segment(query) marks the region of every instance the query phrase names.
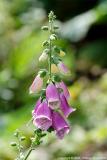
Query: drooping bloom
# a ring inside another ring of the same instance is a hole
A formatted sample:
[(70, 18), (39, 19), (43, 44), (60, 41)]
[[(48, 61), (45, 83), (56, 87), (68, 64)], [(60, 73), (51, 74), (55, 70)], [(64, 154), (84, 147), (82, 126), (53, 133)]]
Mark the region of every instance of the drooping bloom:
[(43, 101), (37, 108), (36, 112), (33, 113), (34, 117), (34, 121), (33, 122), (36, 127), (42, 129), (42, 130), (46, 130), (52, 125), (52, 121), (51, 110), (48, 106), (47, 102), (45, 101)]
[(56, 84), (57, 89), (58, 88), (61, 88), (63, 91), (64, 95), (66, 98), (67, 99), (71, 98), (70, 97), (70, 95), (67, 87), (63, 81), (62, 81)]
[(57, 135), (59, 139), (63, 139), (64, 135), (69, 133), (70, 129), (68, 124), (62, 116), (57, 112), (54, 112), (53, 110), (52, 114), (52, 118), (53, 122), (52, 120), (52, 126), (55, 130), (56, 131), (56, 135)]
[(29, 89), (29, 92), (30, 94), (35, 92), (35, 93), (39, 92), (42, 88), (43, 84), (43, 78), (40, 77), (40, 75), (37, 75), (34, 80)]
[(59, 70), (62, 74), (66, 74), (65, 75), (70, 73), (69, 69), (67, 68), (65, 64), (61, 61), (60, 61), (57, 66), (58, 66)]
[(69, 106), (69, 105), (63, 93), (60, 94), (60, 99), (61, 103), (60, 107), (65, 117), (68, 117), (70, 114), (71, 113), (75, 111), (75, 109)]
[(48, 100), (48, 104), (50, 108), (54, 109), (59, 107), (59, 101), (60, 103), (59, 99), (59, 95), (58, 91), (56, 87), (53, 83), (51, 83), (47, 86), (46, 91), (46, 99)]
[(41, 103), (41, 98), (39, 98), (36, 103), (34, 110), (32, 112), (33, 117), (35, 117), (36, 113), (36, 112), (38, 108)]

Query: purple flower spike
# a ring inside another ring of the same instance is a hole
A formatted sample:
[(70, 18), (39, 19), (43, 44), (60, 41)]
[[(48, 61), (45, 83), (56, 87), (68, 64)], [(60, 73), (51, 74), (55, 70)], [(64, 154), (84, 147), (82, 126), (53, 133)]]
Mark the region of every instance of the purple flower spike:
[(53, 127), (56, 131), (56, 135), (57, 135), (59, 139), (63, 139), (65, 134), (68, 134), (70, 130), (70, 129), (67, 123), (63, 117), (57, 112), (53, 112), (52, 116), (53, 122), (52, 127), (53, 125)]
[(60, 94), (60, 99), (61, 103), (60, 107), (65, 117), (68, 117), (70, 114), (71, 113), (75, 111), (75, 109), (69, 106), (69, 105), (63, 93)]
[(59, 95), (58, 91), (56, 87), (53, 83), (51, 83), (47, 86), (46, 91), (46, 97), (48, 101), (48, 104), (50, 108), (54, 109), (59, 107)]
[(63, 91), (64, 95), (66, 98), (67, 99), (71, 98), (70, 97), (70, 95), (67, 87), (63, 81), (61, 81), (61, 82), (56, 84), (56, 85), (57, 88), (61, 88)]
[(35, 123), (33, 124), (37, 126), (37, 128), (39, 128), (43, 130), (47, 130), (52, 124), (51, 111), (46, 102), (47, 101), (43, 101), (38, 107), (38, 108), (35, 113), (34, 119), (33, 123)]
[(62, 74), (66, 74), (65, 75), (70, 73), (69, 69), (67, 68), (65, 64), (61, 61), (60, 61), (57, 66), (58, 66), (59, 70)]
[(39, 92), (42, 88), (43, 84), (43, 78), (40, 77), (40, 75), (37, 75), (34, 80), (32, 84), (29, 89), (29, 92), (30, 94), (35, 92), (35, 93)]

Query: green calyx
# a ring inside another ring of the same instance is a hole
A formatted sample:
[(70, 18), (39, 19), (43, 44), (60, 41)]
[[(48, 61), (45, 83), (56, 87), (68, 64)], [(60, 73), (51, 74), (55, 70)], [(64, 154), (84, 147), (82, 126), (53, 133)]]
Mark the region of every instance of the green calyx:
[(17, 146), (17, 143), (15, 142), (11, 142), (10, 145), (14, 147), (15, 146)]
[(54, 55), (51, 57), (51, 62), (56, 65), (58, 65), (58, 64), (61, 60), (58, 56)]
[(48, 41), (44, 41), (42, 45), (44, 47), (49, 47), (49, 42)]
[(45, 69), (43, 69), (39, 71), (38, 73), (42, 79), (43, 78), (48, 74), (46, 73), (49, 72)]
[(60, 79), (59, 75), (53, 75), (52, 79), (54, 83), (55, 82), (61, 82), (61, 77)]
[(59, 54), (60, 52), (60, 51), (59, 47), (55, 46), (54, 45), (53, 50), (54, 52)]
[(51, 40), (57, 40), (57, 35), (55, 34), (51, 34), (50, 37)]
[(27, 138), (24, 136), (23, 136), (19, 138), (21, 139), (19, 140), (23, 141)]

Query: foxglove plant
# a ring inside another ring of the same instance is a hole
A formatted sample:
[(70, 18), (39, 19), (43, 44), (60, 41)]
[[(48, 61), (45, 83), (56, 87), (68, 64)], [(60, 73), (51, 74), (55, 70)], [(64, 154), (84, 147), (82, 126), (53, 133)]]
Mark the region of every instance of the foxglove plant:
[[(29, 94), (36, 93), (40, 92), (40, 96), (32, 112), (33, 125), (37, 128), (36, 129), (34, 133), (34, 137), (31, 140), (31, 145), (27, 155), (24, 155), (21, 148), (19, 144), (18, 145), (15, 143), (11, 145), (16, 146), (18, 147), (19, 153), (17, 160), (26, 160), (30, 154), (32, 150), (34, 150), (42, 141), (41, 142), (42, 137), (46, 136), (46, 132), (49, 132), (54, 131), (59, 139), (63, 139), (65, 135), (69, 133), (70, 129), (70, 127), (67, 121), (67, 117), (73, 112), (76, 110), (70, 106), (68, 102), (70, 95), (68, 90), (65, 84), (57, 73), (59, 69), (60, 73), (65, 75), (70, 73), (70, 72), (66, 65), (62, 62), (61, 57), (65, 55), (65, 52), (61, 50), (58, 46), (55, 45), (55, 42), (58, 38), (56, 34), (56, 30), (59, 28), (53, 24), (56, 17), (52, 11), (49, 14), (49, 24), (48, 26), (44, 26), (43, 25), (42, 30), (47, 31), (49, 32), (49, 36), (48, 40), (44, 41), (43, 44), (44, 49), (42, 53), (39, 58), (39, 61), (42, 62), (48, 60), (49, 68), (40, 70), (34, 80), (29, 89)], [(54, 66), (57, 71), (56, 73), (52, 71), (52, 66)], [(43, 84), (44, 78), (47, 78), (46, 84), (44, 86)], [(16, 137), (19, 139), (18, 142), (20, 142), (19, 133), (18, 132)], [(44, 88), (42, 87), (45, 86)]]

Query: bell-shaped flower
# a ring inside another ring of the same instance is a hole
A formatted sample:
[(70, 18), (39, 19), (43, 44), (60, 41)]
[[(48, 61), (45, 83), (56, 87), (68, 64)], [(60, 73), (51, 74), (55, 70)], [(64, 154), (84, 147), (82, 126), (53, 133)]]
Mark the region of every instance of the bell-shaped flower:
[(59, 100), (59, 95), (58, 91), (56, 87), (53, 83), (52, 83), (48, 84), (48, 85), (46, 89), (46, 99), (48, 100), (48, 104), (50, 108), (54, 109), (59, 108), (60, 101)]
[(64, 95), (66, 98), (67, 99), (71, 98), (70, 97), (70, 95), (67, 87), (63, 81), (62, 81), (58, 83), (56, 83), (56, 87), (60, 89), (60, 87), (63, 91)]
[(29, 93), (31, 94), (32, 93), (37, 93), (42, 89), (43, 83), (43, 78), (41, 78), (39, 74), (35, 77), (35, 78), (29, 89)]
[(32, 112), (33, 117), (35, 117), (36, 113), (36, 112), (38, 108), (41, 103), (41, 98), (39, 98), (36, 103), (34, 110)]
[(59, 61), (59, 63), (57, 65), (60, 72), (65, 75), (68, 74), (70, 74), (70, 72), (66, 65), (61, 61)]
[(53, 122), (52, 120), (52, 126), (55, 130), (56, 131), (56, 135), (57, 135), (59, 139), (63, 139), (65, 134), (68, 134), (70, 130), (69, 125), (68, 124), (62, 116), (57, 112), (54, 112), (53, 110), (52, 114), (52, 118)]
[(45, 101), (43, 101), (38, 107), (35, 113), (34, 120), (33, 122), (36, 127), (42, 129), (42, 130), (46, 130), (52, 125), (52, 121), (51, 110), (48, 106), (47, 102)]
[(75, 111), (75, 108), (70, 107), (63, 93), (60, 94), (60, 99), (61, 103), (60, 107), (65, 117), (68, 117), (70, 114), (71, 113)]

